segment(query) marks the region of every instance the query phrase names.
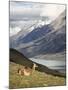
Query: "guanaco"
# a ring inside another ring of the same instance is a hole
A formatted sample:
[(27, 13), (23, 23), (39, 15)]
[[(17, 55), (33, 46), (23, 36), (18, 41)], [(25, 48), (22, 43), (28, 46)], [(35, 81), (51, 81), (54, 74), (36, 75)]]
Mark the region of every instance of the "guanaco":
[(19, 75), (23, 75), (27, 76), (31, 75), (35, 70), (37, 66), (38, 67), (34, 62), (33, 65), (32, 69), (26, 66), (25, 66), (22, 68), (18, 69), (18, 71)]

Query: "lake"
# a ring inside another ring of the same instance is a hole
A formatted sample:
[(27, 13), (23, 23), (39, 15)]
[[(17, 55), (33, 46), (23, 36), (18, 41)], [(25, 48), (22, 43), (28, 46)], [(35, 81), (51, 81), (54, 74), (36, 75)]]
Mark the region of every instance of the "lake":
[(66, 71), (66, 61), (64, 60), (50, 60), (40, 59), (30, 58), (31, 60), (37, 63), (47, 66), (48, 68), (56, 70), (60, 72), (65, 73)]

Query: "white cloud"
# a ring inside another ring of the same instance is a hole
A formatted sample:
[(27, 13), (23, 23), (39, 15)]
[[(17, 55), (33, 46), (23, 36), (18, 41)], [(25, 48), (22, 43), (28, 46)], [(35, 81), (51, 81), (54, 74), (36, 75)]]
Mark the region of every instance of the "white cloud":
[(64, 10), (65, 9), (65, 5), (55, 4), (47, 4), (43, 7), (45, 8), (42, 8), (42, 12), (41, 12), (40, 16), (48, 16), (50, 20), (52, 20), (59, 16)]
[(10, 26), (10, 36), (17, 34), (21, 29), (18, 27), (11, 28)]
[[(22, 17), (26, 18), (24, 17), (28, 18), (26, 17), (33, 17), (31, 16), (36, 17), (40, 16), (41, 10), (42, 5), (40, 4), (41, 5), (32, 3), (30, 4), (26, 4), (26, 2), (24, 6), (24, 3), (20, 4), (22, 3), (17, 4), (14, 2), (10, 2), (10, 18), (14, 18), (12, 19), (17, 18), (21, 18), (19, 17), (24, 18)], [(32, 6), (31, 7), (31, 5), (32, 5)]]
[[(23, 18), (27, 18), (25, 19), (30, 18), (35, 18), (33, 19), (37, 18), (36, 19), (41, 16), (43, 17), (43, 16), (47, 17), (46, 16), (50, 19), (52, 20), (56, 18), (65, 8), (65, 5), (57, 4), (47, 4), (37, 3), (33, 3), (19, 2), (11, 2), (10, 5), (10, 18), (13, 19), (19, 19), (17, 20), (21, 19), (20, 20)], [(49, 21), (50, 21), (50, 20), (49, 19)]]
[[(65, 7), (65, 5), (57, 4), (49, 4), (35, 3), (30, 3), (26, 2), (28, 3), (24, 2), (16, 2), (12, 1), (14, 2), (10, 2), (10, 27), (14, 27), (15, 28), (10, 28), (11, 30), (10, 31), (11, 35), (15, 34), (21, 30), (21, 29), (24, 30), (22, 28), (26, 29), (25, 28), (26, 26), (26, 28), (30, 26), (32, 25), (30, 24), (36, 23), (38, 20), (39, 22), (42, 18), (43, 16), (43, 22), (41, 21), (40, 24), (41, 22), (43, 26), (45, 23), (48, 24), (53, 20), (57, 18), (55, 17), (57, 17), (64, 11)], [(34, 21), (36, 20), (36, 22)]]

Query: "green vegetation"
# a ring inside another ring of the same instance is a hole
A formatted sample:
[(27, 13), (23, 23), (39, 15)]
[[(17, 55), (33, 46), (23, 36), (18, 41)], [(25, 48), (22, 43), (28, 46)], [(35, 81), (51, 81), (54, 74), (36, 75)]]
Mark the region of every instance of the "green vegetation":
[(65, 85), (65, 78), (56, 76), (50, 75), (40, 72), (37, 71), (33, 72), (33, 74), (29, 76), (22, 76), (17, 73), (18, 68), (22, 66), (18, 64), (16, 64), (11, 62), (9, 68), (10, 69), (9, 72), (10, 76), (9, 74), (9, 88), (25, 88), (38, 87), (42, 87), (51, 86), (55, 86), (60, 85), (58, 86), (63, 85)]

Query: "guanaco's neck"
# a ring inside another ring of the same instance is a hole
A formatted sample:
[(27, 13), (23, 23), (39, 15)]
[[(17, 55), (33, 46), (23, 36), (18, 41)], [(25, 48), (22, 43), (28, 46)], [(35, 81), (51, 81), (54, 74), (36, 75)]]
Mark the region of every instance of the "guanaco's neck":
[(33, 64), (33, 68), (31, 69), (35, 70), (37, 66), (34, 62)]

